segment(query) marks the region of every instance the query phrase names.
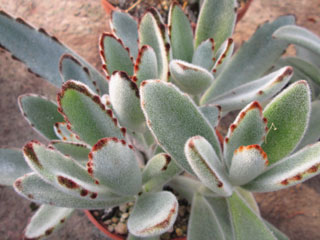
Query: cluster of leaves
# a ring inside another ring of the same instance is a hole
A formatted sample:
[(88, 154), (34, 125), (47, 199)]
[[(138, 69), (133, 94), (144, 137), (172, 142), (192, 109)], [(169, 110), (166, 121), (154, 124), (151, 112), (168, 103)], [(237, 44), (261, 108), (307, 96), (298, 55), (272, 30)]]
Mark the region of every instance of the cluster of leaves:
[[(310, 48), (319, 54), (320, 42), (318, 37), (301, 33), (292, 16), (285, 16), (260, 27), (249, 41), (233, 55), (234, 42), (231, 38), (236, 19), (235, 0), (206, 0), (202, 5), (195, 34), (189, 21), (178, 4), (171, 4), (167, 26), (156, 9), (152, 9), (143, 16), (139, 23), (126, 13), (117, 10), (112, 13), (112, 33), (103, 34), (100, 41), (101, 58), (108, 81), (85, 61), (41, 29), (36, 30), (22, 20), (14, 18), (0, 11), (0, 44), (23, 62), (34, 72), (60, 88), (56, 103), (41, 96), (30, 94), (19, 97), (19, 105), (23, 114), (33, 127), (50, 141), (48, 147), (36, 141), (28, 142), (22, 150), (0, 149), (1, 184), (10, 185), (14, 183), (15, 190), (26, 198), (43, 204), (27, 227), (25, 234), (27, 238), (41, 238), (49, 234), (75, 209), (103, 209), (135, 200), (135, 207), (128, 220), (129, 239), (149, 238), (156, 239), (173, 226), (177, 215), (178, 203), (175, 194), (162, 190), (166, 183), (192, 204), (192, 208), (188, 228), (188, 239), (271, 239), (287, 239), (284, 235), (260, 217), (258, 208), (250, 191), (273, 191), (297, 184), (319, 173), (320, 159), (320, 144), (314, 143), (320, 135), (320, 131), (311, 129), (316, 125), (320, 109), (317, 102), (311, 103), (311, 95), (308, 83), (302, 80), (296, 81), (270, 101), (295, 75), (292, 67), (285, 65), (270, 73), (272, 66), (279, 58), (290, 42)], [(222, 116), (233, 110), (241, 110), (222, 142), (218, 140), (216, 129)], [(196, 176), (198, 180), (178, 175), (184, 171)], [(141, 155), (141, 151), (148, 161), (144, 166)]]

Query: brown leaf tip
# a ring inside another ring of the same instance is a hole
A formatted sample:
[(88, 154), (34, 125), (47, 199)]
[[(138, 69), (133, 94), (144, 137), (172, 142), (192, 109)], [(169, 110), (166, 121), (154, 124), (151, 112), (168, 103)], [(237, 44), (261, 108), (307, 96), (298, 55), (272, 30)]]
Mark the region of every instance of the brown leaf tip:
[(172, 159), (170, 155), (166, 154), (164, 154), (165, 162), (164, 166), (162, 167), (161, 171), (163, 171), (167, 170), (168, 166), (170, 163)]
[(58, 176), (57, 179), (60, 184), (70, 189), (75, 189), (79, 188), (79, 185), (72, 180), (62, 176)]
[(40, 168), (42, 168), (43, 167), (38, 158), (34, 150), (34, 144), (41, 145), (41, 143), (37, 141), (34, 140), (30, 142), (25, 145), (23, 149), (24, 154), (28, 157), (28, 159), (32, 161), (34, 163)]

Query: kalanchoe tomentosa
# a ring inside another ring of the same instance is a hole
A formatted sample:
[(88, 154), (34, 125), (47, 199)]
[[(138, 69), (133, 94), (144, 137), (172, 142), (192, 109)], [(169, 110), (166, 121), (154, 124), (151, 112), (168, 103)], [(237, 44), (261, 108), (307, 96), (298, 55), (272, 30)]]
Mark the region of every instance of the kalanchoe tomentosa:
[[(299, 80), (272, 99), (289, 81), (293, 74), (293, 68), (288, 65), (271, 72), (271, 68), (288, 45), (276, 31), (285, 28), (295, 28), (293, 16), (286, 16), (261, 26), (249, 41), (233, 55), (234, 42), (231, 38), (236, 17), (234, 0), (205, 0), (200, 11), (198, 22), (194, 32), (188, 19), (177, 4), (171, 4), (167, 26), (156, 10), (152, 9), (143, 16), (139, 23), (126, 13), (117, 10), (112, 13), (112, 33), (103, 34), (100, 41), (101, 55), (107, 82), (98, 72), (55, 39), (49, 36), (42, 30), (37, 31), (22, 21), (0, 11), (0, 44), (28, 65), (30, 69), (61, 88), (57, 96), (57, 104), (40, 96), (30, 94), (19, 97), (21, 111), (34, 128), (51, 141), (48, 147), (36, 141), (28, 142), (21, 151), (1, 149), (1, 183), (7, 185), (14, 183), (15, 190), (26, 198), (43, 204), (32, 219), (25, 232), (26, 238), (42, 238), (75, 209), (103, 209), (129, 202), (136, 202), (128, 221), (129, 239), (149, 238), (156, 239), (171, 228), (177, 216), (178, 203), (174, 193), (162, 190), (164, 185), (168, 185), (191, 203), (192, 207), (188, 227), (188, 239), (287, 239), (284, 235), (260, 217), (258, 208), (250, 191), (272, 191), (295, 185), (319, 173), (320, 147), (318, 143), (305, 147), (318, 133), (312, 135), (307, 131), (311, 109), (311, 95), (307, 81)], [(218, 140), (216, 128), (222, 115), (237, 109), (242, 109), (222, 142)], [(319, 38), (312, 36), (315, 49), (320, 49)], [(184, 171), (188, 172), (197, 178), (177, 176)], [(319, 112), (312, 107), (311, 119)], [(50, 63), (43, 59), (50, 55)], [(36, 45), (42, 51), (33, 51)], [(264, 109), (260, 105), (269, 102)], [(24, 36), (23, 41), (15, 35)], [(9, 173), (8, 165), (14, 170)]]

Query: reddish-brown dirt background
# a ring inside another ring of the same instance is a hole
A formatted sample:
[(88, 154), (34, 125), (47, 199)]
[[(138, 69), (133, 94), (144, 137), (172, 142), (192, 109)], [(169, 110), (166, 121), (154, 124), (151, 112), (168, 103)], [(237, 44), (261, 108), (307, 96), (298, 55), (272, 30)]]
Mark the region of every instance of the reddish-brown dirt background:
[[(43, 27), (50, 33), (72, 48), (100, 70), (101, 67), (98, 51), (98, 39), (101, 32), (108, 30), (108, 18), (104, 13), (100, 5), (100, 0), (54, 0), (50, 1), (36, 0), (0, 0), (0, 7), (13, 15), (22, 17), (36, 27)], [(320, 181), (319, 177), (301, 185), (274, 193), (256, 194), (257, 199), (263, 216), (282, 230), (292, 239), (320, 239), (320, 233), (318, 229), (320, 222)], [(26, 122), (21, 118), (16, 101), (17, 97), (24, 93), (38, 93), (54, 99), (56, 90), (44, 81), (27, 72), (22, 64), (11, 59), (10, 54), (0, 51), (0, 94), (1, 98), (0, 105), (0, 147), (22, 147), (27, 140), (36, 139), (43, 141), (43, 139), (33, 132)], [(257, 27), (267, 20), (272, 20), (278, 16), (286, 14), (294, 14), (297, 18), (297, 23), (310, 29), (320, 35), (320, 4), (319, 0), (255, 0), (244, 19), (237, 26), (234, 37), (238, 45), (249, 38)], [(31, 213), (29, 206), (30, 202), (17, 195), (10, 187), (0, 187), (0, 239), (9, 240), (21, 239), (22, 232)], [(67, 222), (68, 223), (49, 239), (71, 239), (75, 240), (90, 239), (107, 239), (89, 222), (81, 211), (77, 211)]]

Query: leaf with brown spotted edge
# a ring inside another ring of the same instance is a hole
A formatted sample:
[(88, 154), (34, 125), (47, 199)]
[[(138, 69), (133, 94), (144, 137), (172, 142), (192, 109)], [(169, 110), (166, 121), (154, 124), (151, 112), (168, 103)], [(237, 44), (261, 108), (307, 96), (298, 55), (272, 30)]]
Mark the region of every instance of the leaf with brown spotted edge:
[(134, 67), (134, 77), (133, 79), (136, 83), (139, 88), (141, 83), (141, 82), (145, 80), (158, 78), (158, 69), (157, 58), (156, 54), (153, 49), (153, 48), (147, 45), (143, 45), (140, 50)]
[(267, 132), (266, 126), (267, 120), (263, 118), (262, 112), (262, 108), (258, 102), (253, 102), (248, 105), (240, 112), (235, 120), (229, 127), (228, 132), (225, 138), (224, 145), (224, 159), (227, 166), (230, 167), (232, 163), (232, 159), (234, 154), (234, 151), (241, 146), (245, 146), (262, 143)]
[(268, 120), (268, 126), (269, 130), (262, 147), (268, 157), (270, 164), (273, 164), (290, 154), (297, 146), (301, 140), (307, 128), (309, 120), (311, 108), (311, 96), (309, 87), (306, 81), (298, 81), (287, 88), (269, 103), (266, 107), (263, 113)]
[(188, 240), (208, 240), (217, 239), (221, 240), (225, 239), (225, 237), (218, 219), (214, 211), (208, 202), (204, 197), (199, 194), (195, 194), (192, 202), (192, 206), (190, 216), (188, 223)]
[(164, 82), (159, 80), (150, 80), (143, 82), (140, 88), (141, 103), (147, 122), (149, 128), (162, 148), (169, 154), (170, 154), (177, 163), (186, 170), (192, 173), (193, 172), (184, 154), (184, 146), (186, 141), (191, 137), (199, 135), (205, 137), (210, 143), (219, 157), (221, 153), (220, 144), (213, 129), (198, 108), (193, 102), (188, 95), (184, 94), (176, 87), (173, 84)]
[(94, 200), (89, 198), (79, 197), (71, 195), (62, 191), (50, 184), (44, 181), (35, 173), (29, 173), (20, 178), (15, 181), (14, 186), (15, 191), (24, 197), (32, 201), (45, 204), (52, 205), (59, 207), (71, 208), (88, 209), (104, 209), (116, 206), (134, 200), (133, 196), (127, 197), (121, 197), (117, 196), (106, 198), (101, 200), (97, 199)]
[(25, 230), (24, 235), (24, 240), (31, 239), (42, 239), (48, 237), (59, 228), (72, 213), (75, 210), (71, 208), (63, 208), (47, 205), (42, 205), (36, 212), (32, 217)]
[(117, 38), (112, 34), (108, 33), (103, 33), (100, 38), (100, 53), (101, 59), (104, 65), (105, 65), (105, 69), (107, 73), (107, 75), (111, 75), (115, 71), (122, 71), (126, 72), (129, 76), (133, 75), (133, 69), (134, 65), (133, 63), (133, 59), (130, 54), (129, 48), (126, 48), (121, 40)]
[(87, 165), (88, 172), (103, 185), (108, 187), (114, 192), (121, 195), (134, 195), (141, 191), (142, 178), (140, 169), (132, 146), (127, 144), (124, 140), (120, 140), (116, 138), (105, 138), (99, 140), (93, 147), (89, 155), (89, 161)]
[(138, 197), (134, 208), (129, 218), (127, 223), (129, 232), (136, 236), (143, 237), (150, 237), (159, 235), (169, 230), (173, 225), (176, 219), (178, 211), (178, 203), (176, 197), (170, 192), (164, 191), (153, 193), (145, 193)]
[(36, 29), (20, 18), (15, 18), (1, 10), (0, 13), (0, 43), (1, 47), (11, 52), (14, 57), (25, 63), (30, 70), (36, 74), (44, 78), (54, 85), (58, 87), (62, 86), (62, 80), (59, 71), (59, 60), (62, 55), (66, 53), (75, 56), (89, 71), (94, 81), (99, 82), (104, 82), (104, 78), (101, 74), (82, 58), (70, 49), (57, 40), (57, 38), (48, 34), (43, 28)]
[(132, 81), (128, 75), (124, 72), (116, 72), (110, 77), (109, 86), (109, 93), (110, 101), (112, 105), (114, 112), (122, 126), (124, 126), (132, 131), (143, 132), (146, 130), (145, 118), (140, 105), (140, 101), (139, 90), (135, 82)]
[(215, 51), (214, 53), (215, 47), (214, 41), (213, 37), (202, 42), (196, 49), (193, 55), (192, 60), (192, 64), (200, 66), (204, 68), (210, 72), (216, 60), (215, 55)]
[(228, 179), (227, 175), (223, 166), (220, 160), (212, 147), (208, 141), (204, 138), (200, 136), (196, 136), (191, 138), (186, 142), (185, 147), (185, 154), (188, 161), (192, 169), (203, 184), (214, 192), (222, 196), (226, 197), (232, 195), (233, 188)]
[(154, 156), (149, 160), (148, 160), (147, 164), (143, 170), (142, 175), (142, 181), (144, 185), (145, 192), (152, 191), (153, 188), (160, 187), (169, 181), (175, 176), (182, 172), (182, 169), (178, 166), (176, 165), (175, 161), (173, 161), (169, 155), (165, 153), (161, 153)]
[(31, 168), (45, 181), (54, 186), (58, 189), (72, 195), (89, 199), (102, 199), (116, 196), (108, 189), (102, 185), (88, 173), (87, 169), (74, 160), (60, 153), (56, 150), (34, 141), (25, 145), (23, 150), (25, 159)]
[(211, 71), (214, 75), (215, 76), (217, 76), (221, 71), (225, 65), (231, 57), (233, 53), (234, 47), (234, 42), (232, 38), (228, 38), (221, 46), (217, 51), (215, 58), (216, 60), (214, 65)]
[(193, 33), (192, 28), (190, 22), (188, 18), (184, 13), (180, 6), (177, 3), (173, 2), (170, 7), (168, 20), (170, 41), (171, 43), (172, 59), (177, 59), (182, 60), (188, 62), (192, 62), (193, 50)]
[(203, 68), (186, 62), (181, 60), (172, 60), (169, 65), (170, 72), (173, 79), (177, 86), (183, 91), (190, 94), (195, 95), (200, 94), (207, 89), (214, 80), (213, 76), (210, 72)]
[(80, 137), (75, 134), (75, 133), (71, 131), (71, 128), (69, 124), (65, 122), (58, 122), (54, 124), (54, 129), (55, 133), (59, 138), (60, 140), (65, 141), (75, 142), (79, 143), (83, 143), (80, 139)]
[(237, 149), (234, 152), (231, 164), (229, 171), (229, 178), (233, 185), (239, 186), (247, 183), (255, 178), (259, 175), (266, 169), (268, 165), (268, 161), (267, 156), (259, 145), (250, 145), (248, 146), (241, 146)]
[(117, 119), (113, 115), (112, 110), (107, 108), (101, 101), (100, 97), (91, 92), (86, 86), (81, 83), (70, 80), (64, 83), (61, 91), (57, 97), (60, 109), (64, 116), (66, 121), (71, 125), (71, 130), (78, 134), (81, 139), (90, 145), (94, 145), (99, 139), (106, 137), (112, 137), (123, 138), (125, 133), (125, 129), (119, 127)]
[(153, 48), (157, 57), (158, 71), (158, 78), (163, 81), (167, 81), (169, 51), (168, 47), (171, 47), (168, 43), (166, 44), (167, 38), (166, 40), (167, 35), (166, 28), (162, 21), (159, 19), (159, 15), (155, 9), (150, 9), (150, 11), (145, 14), (141, 19), (138, 32), (139, 32), (139, 42), (141, 48), (144, 45), (148, 45)]
[(136, 59), (138, 55), (138, 25), (135, 19), (129, 14), (127, 12), (121, 11), (118, 8), (117, 11), (113, 11), (111, 15), (111, 19), (110, 24), (113, 32), (117, 37), (121, 39), (124, 45), (130, 49), (130, 52), (134, 59)]
[(63, 121), (63, 117), (58, 111), (58, 106), (53, 102), (46, 98), (45, 97), (33, 94), (27, 94), (21, 95), (18, 99), (19, 107), (21, 112), (25, 118), (34, 129), (38, 132), (45, 137), (49, 139), (56, 139), (58, 138), (54, 131), (53, 127), (56, 122)]
[(307, 146), (296, 153), (284, 159), (273, 165), (266, 171), (261, 175), (252, 181), (245, 185), (243, 187), (251, 191), (260, 192), (265, 192), (274, 191), (292, 186), (307, 180), (308, 179), (319, 174), (320, 172), (320, 142)]
[(235, 88), (229, 91), (210, 101), (222, 107), (222, 112), (226, 113), (235, 110), (241, 109), (252, 101), (266, 102), (267, 100), (271, 98), (283, 88), (289, 81), (293, 75), (293, 70), (291, 66), (286, 66), (261, 78)]

